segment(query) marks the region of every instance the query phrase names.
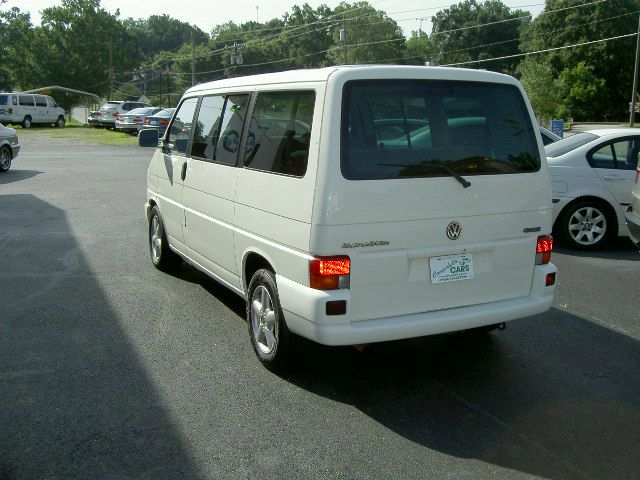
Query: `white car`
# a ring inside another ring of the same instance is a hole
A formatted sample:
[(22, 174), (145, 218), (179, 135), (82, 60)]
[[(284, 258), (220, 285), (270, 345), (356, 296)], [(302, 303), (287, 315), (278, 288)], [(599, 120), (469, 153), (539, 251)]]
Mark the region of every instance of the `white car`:
[(20, 144), (15, 129), (6, 127), (0, 124), (0, 173), (8, 171), (11, 166), (13, 160), (18, 154), (20, 150)]
[(158, 269), (171, 269), (182, 258), (246, 299), (249, 338), (260, 361), (269, 368), (284, 363), (297, 335), (328, 345), (362, 344), (471, 329), (490, 330), (507, 321), (542, 313), (552, 305), (557, 268), (550, 262), (552, 243), (551, 189), (542, 144), (533, 113), (520, 84), (510, 76), (485, 71), (405, 66), (347, 66), (293, 71), (234, 78), (198, 85), (186, 91), (159, 146), (158, 130), (141, 130), (138, 144), (157, 148), (148, 168), (146, 205), (151, 260)]
[(570, 246), (579, 249), (596, 249), (605, 244), (608, 240), (617, 236), (629, 236), (629, 231), (625, 218), (625, 212), (631, 203), (640, 146), (640, 131), (632, 128), (620, 128), (586, 131), (545, 146), (552, 186), (554, 219), (554, 230), (566, 240)]
[(89, 124), (97, 128), (115, 128), (117, 116), (138, 108), (151, 107), (151, 105), (142, 102), (126, 101), (109, 101), (102, 105), (99, 110), (90, 112), (88, 119)]

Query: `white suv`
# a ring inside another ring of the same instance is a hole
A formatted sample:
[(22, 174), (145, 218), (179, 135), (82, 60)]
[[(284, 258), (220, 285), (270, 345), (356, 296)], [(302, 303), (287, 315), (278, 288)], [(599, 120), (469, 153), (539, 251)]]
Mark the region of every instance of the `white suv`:
[(64, 109), (58, 106), (51, 96), (32, 94), (6, 93), (0, 93), (0, 122), (4, 124), (9, 124), (13, 125), (20, 124), (24, 128), (30, 128), (32, 124), (53, 124), (57, 127), (62, 128), (65, 124)]
[(98, 128), (104, 127), (109, 128), (115, 128), (116, 120), (117, 116), (124, 113), (137, 108), (147, 107), (151, 107), (151, 105), (142, 102), (128, 101), (109, 101), (101, 106), (98, 111), (91, 111), (89, 115), (88, 122), (89, 124)]

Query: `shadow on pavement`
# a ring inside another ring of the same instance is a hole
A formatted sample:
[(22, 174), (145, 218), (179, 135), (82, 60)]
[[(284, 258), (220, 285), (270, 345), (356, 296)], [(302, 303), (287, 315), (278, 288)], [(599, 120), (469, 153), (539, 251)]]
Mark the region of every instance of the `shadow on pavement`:
[(146, 372), (141, 359), (129, 340), (99, 283), (89, 270), (63, 212), (31, 195), (0, 195), (0, 438), (0, 476), (3, 480), (20, 478), (183, 479), (201, 478), (168, 413), (168, 409)]
[(463, 333), (371, 345), (360, 354), (350, 347), (330, 348), (305, 342), (295, 366), (282, 377), (308, 391), (355, 407), (390, 430), (430, 449), (458, 457), (474, 459), (518, 471), (556, 480), (583, 478), (620, 480), (638, 478), (640, 464), (640, 342), (562, 311), (553, 309), (548, 315), (515, 322), (505, 331), (481, 336)]
[(568, 248), (566, 242), (558, 241), (556, 249), (554, 244), (554, 251), (558, 253), (579, 257), (585, 257), (606, 259), (632, 261), (640, 261), (640, 253), (638, 249), (628, 237), (618, 237), (610, 242), (602, 250), (584, 251)]
[(13, 167), (6, 172), (0, 174), (0, 185), (12, 183), (27, 179), (43, 173), (39, 171), (14, 169)]

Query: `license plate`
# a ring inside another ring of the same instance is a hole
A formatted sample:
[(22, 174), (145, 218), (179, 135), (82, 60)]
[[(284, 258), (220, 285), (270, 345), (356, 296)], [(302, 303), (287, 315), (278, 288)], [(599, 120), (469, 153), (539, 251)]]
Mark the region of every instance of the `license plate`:
[(438, 257), (433, 257), (429, 258), (431, 283), (435, 284), (470, 279), (474, 277), (472, 256), (468, 254), (455, 255)]
[(148, 122), (151, 125), (157, 125), (158, 123), (157, 121), (153, 120), (152, 120)]

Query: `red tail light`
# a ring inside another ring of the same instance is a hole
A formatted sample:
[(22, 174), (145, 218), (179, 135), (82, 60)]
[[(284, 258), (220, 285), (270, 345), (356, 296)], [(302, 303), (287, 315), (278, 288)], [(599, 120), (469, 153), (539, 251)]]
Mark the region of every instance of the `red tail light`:
[(310, 284), (311, 288), (323, 290), (329, 290), (343, 288), (349, 288), (350, 270), (350, 258), (347, 256), (334, 256), (332, 257), (322, 257), (316, 258), (310, 261)]
[(144, 125), (148, 125), (148, 118), (145, 117), (143, 123)]
[(551, 258), (551, 254), (553, 249), (553, 236), (548, 235), (538, 237), (537, 241), (536, 252), (536, 265), (540, 265), (549, 263)]
[(162, 126), (168, 126), (169, 122), (168, 120), (162, 119), (164, 120), (160, 120), (159, 124)]
[(116, 113), (113, 113), (113, 116), (117, 119), (115, 120), (120, 120), (120, 116), (118, 112), (114, 112)]
[(8, 110), (8, 113), (11, 114), (13, 113), (13, 110), (11, 106)]

